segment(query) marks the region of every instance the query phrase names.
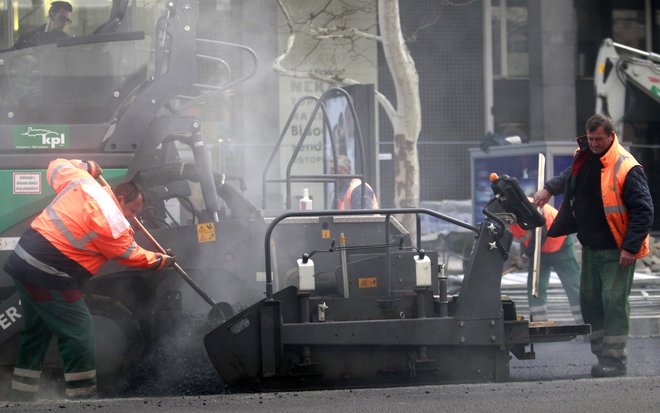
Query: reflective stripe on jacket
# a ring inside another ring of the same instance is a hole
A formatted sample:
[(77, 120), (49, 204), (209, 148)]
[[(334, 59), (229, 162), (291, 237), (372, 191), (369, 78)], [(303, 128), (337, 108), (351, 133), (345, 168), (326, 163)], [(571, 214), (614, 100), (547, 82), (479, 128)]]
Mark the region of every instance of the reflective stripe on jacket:
[(102, 187), (87, 171), (87, 163), (77, 160), (56, 159), (50, 163), (47, 172), (47, 181), (57, 194), (54, 199), (32, 223), (32, 228), (37, 231), (55, 247), (70, 259), (78, 263), (92, 274), (96, 273), (103, 264), (112, 258), (121, 264), (150, 269), (159, 269), (164, 262), (161, 255), (144, 249), (137, 245), (133, 237), (134, 232), (125, 218), (117, 201), (109, 187)]
[[(629, 214), (622, 200), (623, 189), (626, 178), (630, 170), (639, 164), (632, 155), (619, 144), (618, 137), (615, 136), (611, 148), (600, 158), (603, 168), (601, 171), (601, 189), (606, 220), (617, 244), (618, 249), (620, 250), (628, 228)], [(649, 253), (649, 236), (648, 233), (639, 251), (634, 258), (641, 258), (645, 256)]]
[[(351, 181), (348, 187), (341, 197), (338, 202), (338, 210), (347, 210), (352, 209), (351, 205), (351, 197), (353, 192), (356, 188), (361, 186), (362, 180), (355, 178), (351, 180)], [(375, 194), (372, 188), (365, 182), (364, 187), (371, 190), (371, 209), (378, 209), (379, 207)]]
[[(563, 236), (555, 237), (549, 237), (545, 236), (542, 244), (541, 251), (543, 253), (553, 253), (559, 251), (567, 236)], [(524, 247), (529, 247), (534, 234), (530, 231), (522, 229), (518, 224), (513, 224), (510, 228), (511, 233), (518, 239), (520, 240)], [(546, 204), (543, 209), (546, 224), (546, 229), (550, 228), (558, 212), (555, 208), (550, 205)]]

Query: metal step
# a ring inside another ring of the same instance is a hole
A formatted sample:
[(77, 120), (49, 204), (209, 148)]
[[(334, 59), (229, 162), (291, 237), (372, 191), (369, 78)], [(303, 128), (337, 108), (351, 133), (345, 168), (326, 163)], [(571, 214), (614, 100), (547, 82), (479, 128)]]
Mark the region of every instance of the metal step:
[[(660, 274), (636, 274), (630, 296), (631, 314), (630, 337), (653, 337), (660, 336)], [(559, 322), (574, 322), (566, 295), (557, 276), (552, 273), (548, 293), (548, 319)], [(502, 293), (508, 296), (515, 302), (517, 313), (529, 319), (529, 312), (526, 282), (526, 274), (519, 273), (504, 276), (502, 287)]]

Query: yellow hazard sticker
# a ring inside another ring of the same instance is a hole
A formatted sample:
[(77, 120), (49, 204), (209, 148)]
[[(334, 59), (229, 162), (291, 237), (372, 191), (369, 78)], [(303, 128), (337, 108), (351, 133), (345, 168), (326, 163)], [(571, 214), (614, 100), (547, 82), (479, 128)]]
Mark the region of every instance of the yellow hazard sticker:
[(330, 230), (324, 229), (322, 231), (322, 238), (325, 239), (329, 239), (330, 237)]
[(216, 240), (216, 232), (214, 223), (203, 223), (197, 225), (197, 237), (199, 243), (208, 242), (212, 242)]
[(377, 277), (367, 277), (363, 278), (358, 278), (358, 288), (362, 289), (363, 288), (376, 288), (377, 286)]

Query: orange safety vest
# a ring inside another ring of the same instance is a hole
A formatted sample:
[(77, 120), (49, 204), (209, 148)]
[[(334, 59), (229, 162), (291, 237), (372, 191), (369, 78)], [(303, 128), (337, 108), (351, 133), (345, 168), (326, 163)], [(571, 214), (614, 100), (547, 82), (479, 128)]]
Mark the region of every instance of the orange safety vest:
[[(553, 253), (559, 251), (563, 244), (566, 238), (565, 234), (564, 236), (554, 237), (545, 237), (545, 241), (542, 243), (541, 252), (544, 253)], [(516, 223), (509, 228), (511, 232), (525, 247), (529, 247), (533, 236), (532, 232), (523, 229)], [(542, 208), (546, 223), (546, 230), (550, 228), (558, 212), (555, 208), (547, 204)]]
[[(611, 147), (600, 159), (603, 166), (601, 173), (601, 188), (603, 203), (606, 219), (619, 250), (620, 250), (627, 231), (629, 220), (629, 214), (623, 202), (622, 198), (623, 188), (627, 175), (631, 169), (639, 164), (632, 155), (619, 144), (616, 134)], [(634, 258), (641, 258), (645, 256), (649, 253), (649, 236), (648, 233), (639, 251)]]
[[(343, 193), (338, 202), (338, 209), (340, 210), (351, 209), (351, 199), (352, 193), (354, 189), (360, 186), (362, 181), (359, 179), (355, 178), (351, 180), (351, 181), (346, 191)], [(373, 190), (369, 185), (369, 184), (365, 182), (365, 186), (372, 190), (372, 209), (377, 209), (379, 208), (377, 199)]]
[(119, 264), (151, 269), (160, 269), (165, 263), (162, 255), (144, 249), (137, 245), (133, 237), (134, 232), (124, 215), (114, 195), (109, 187), (103, 187), (86, 171), (87, 163), (77, 160), (56, 159), (50, 163), (47, 172), (47, 181), (58, 195), (30, 225), (48, 240), (52, 245), (69, 258), (77, 262), (93, 275), (110, 259), (116, 260)]

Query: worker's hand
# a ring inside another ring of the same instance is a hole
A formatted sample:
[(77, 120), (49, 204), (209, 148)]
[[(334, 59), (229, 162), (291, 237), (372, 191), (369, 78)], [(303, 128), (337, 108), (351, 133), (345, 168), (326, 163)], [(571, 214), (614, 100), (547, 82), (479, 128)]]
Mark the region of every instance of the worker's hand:
[(547, 189), (544, 188), (534, 193), (532, 197), (533, 198), (533, 202), (536, 206), (541, 207), (543, 207), (548, 202), (552, 195), (550, 193)]
[(103, 172), (103, 169), (94, 161), (90, 160), (86, 162), (88, 167), (88, 171), (91, 176), (95, 179), (99, 177)]
[(174, 267), (174, 264), (176, 264), (176, 259), (173, 255), (169, 255), (161, 254), (162, 259), (165, 261), (165, 262), (161, 268), (161, 269), (170, 268)]
[(620, 256), (619, 265), (622, 267), (626, 267), (634, 264), (635, 262), (635, 255), (625, 250), (622, 250)]

